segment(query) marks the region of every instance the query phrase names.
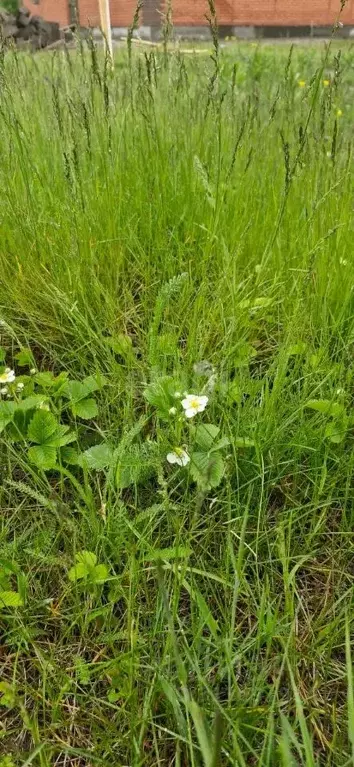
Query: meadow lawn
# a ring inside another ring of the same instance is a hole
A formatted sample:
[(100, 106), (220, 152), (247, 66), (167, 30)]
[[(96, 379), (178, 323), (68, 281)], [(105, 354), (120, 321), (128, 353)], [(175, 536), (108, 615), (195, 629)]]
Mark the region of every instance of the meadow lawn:
[(294, 767), (354, 766), (353, 617), (354, 545), (353, 426), (354, 341), (353, 182), (354, 51), (351, 44), (279, 45), (236, 44), (223, 48), (216, 47), (201, 55), (150, 49), (116, 50), (114, 68), (90, 42), (73, 51), (0, 54), (0, 508), (0, 767), (173, 767)]

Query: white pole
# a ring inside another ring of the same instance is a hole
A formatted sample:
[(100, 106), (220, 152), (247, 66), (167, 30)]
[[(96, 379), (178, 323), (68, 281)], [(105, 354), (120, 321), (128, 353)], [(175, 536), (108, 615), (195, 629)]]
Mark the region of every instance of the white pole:
[(111, 28), (110, 9), (109, 0), (99, 0), (100, 20), (101, 28), (104, 34), (105, 38), (105, 45), (109, 52), (110, 56), (113, 62), (113, 57), (112, 34)]

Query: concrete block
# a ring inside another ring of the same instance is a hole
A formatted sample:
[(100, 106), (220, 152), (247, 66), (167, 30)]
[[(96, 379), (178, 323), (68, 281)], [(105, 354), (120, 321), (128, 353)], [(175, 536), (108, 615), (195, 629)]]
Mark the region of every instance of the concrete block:
[(254, 25), (248, 26), (232, 26), (231, 36), (241, 39), (248, 40), (252, 40), (256, 38), (256, 31)]

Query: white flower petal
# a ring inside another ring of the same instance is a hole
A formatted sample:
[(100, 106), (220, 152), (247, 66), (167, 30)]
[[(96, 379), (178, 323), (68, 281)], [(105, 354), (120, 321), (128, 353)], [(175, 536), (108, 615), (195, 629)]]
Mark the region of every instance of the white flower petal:
[(182, 401), (182, 405), (185, 411), (187, 419), (192, 417), (199, 412), (203, 412), (205, 409), (208, 402), (208, 397), (204, 395), (201, 396), (193, 394), (188, 394)]
[(14, 371), (9, 368), (6, 368), (4, 373), (0, 374), (0, 383), (11, 383), (15, 381), (15, 375)]
[(176, 464), (181, 467), (185, 466), (189, 463), (190, 459), (189, 455), (187, 453), (184, 449), (180, 448), (176, 448), (174, 452), (167, 454), (167, 461), (171, 464)]
[(191, 418), (198, 414), (198, 410), (195, 408), (188, 408), (185, 410), (185, 414), (187, 418)]

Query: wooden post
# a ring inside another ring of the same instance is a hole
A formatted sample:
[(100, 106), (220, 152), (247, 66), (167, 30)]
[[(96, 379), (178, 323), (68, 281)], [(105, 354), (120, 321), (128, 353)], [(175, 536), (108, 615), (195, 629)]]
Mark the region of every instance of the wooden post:
[(100, 22), (101, 28), (105, 38), (105, 44), (106, 48), (109, 52), (112, 62), (113, 60), (113, 56), (112, 35), (111, 28), (110, 11), (109, 0), (99, 0)]

